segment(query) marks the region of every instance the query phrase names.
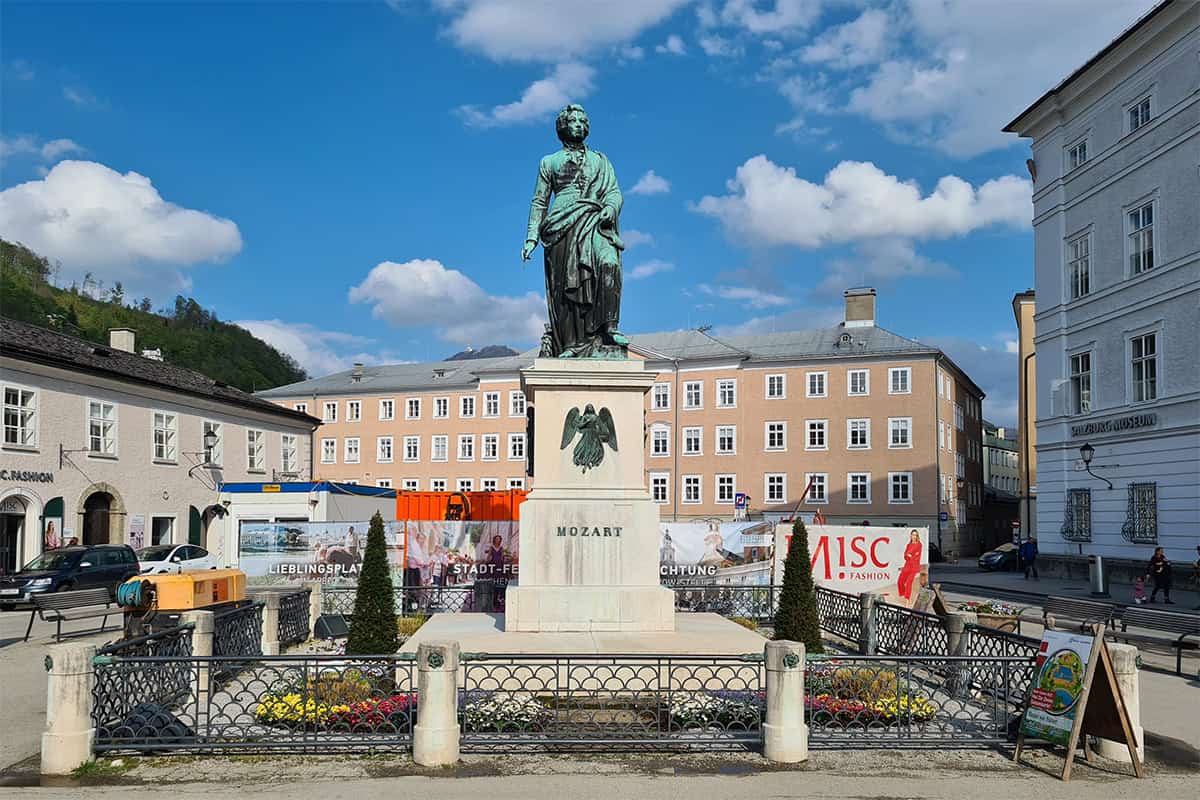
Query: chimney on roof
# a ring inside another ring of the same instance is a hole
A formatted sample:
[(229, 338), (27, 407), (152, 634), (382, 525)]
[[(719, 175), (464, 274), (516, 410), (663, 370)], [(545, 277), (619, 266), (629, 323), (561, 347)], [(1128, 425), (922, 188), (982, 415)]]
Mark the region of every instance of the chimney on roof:
[(845, 314), (844, 327), (849, 328), (874, 326), (876, 317), (876, 289), (867, 287), (850, 288), (844, 292), (845, 304)]
[(361, 381), (364, 373), (364, 364), (360, 362), (356, 362), (353, 364), (352, 375), (352, 382), (357, 383)]
[(135, 344), (135, 330), (127, 328), (114, 328), (109, 330), (109, 345), (112, 349), (130, 353), (136, 353)]

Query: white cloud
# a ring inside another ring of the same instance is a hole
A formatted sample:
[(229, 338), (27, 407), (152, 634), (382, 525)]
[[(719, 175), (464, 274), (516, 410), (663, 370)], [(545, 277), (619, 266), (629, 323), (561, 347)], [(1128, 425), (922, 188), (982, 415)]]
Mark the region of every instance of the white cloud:
[(826, 63), (833, 67), (845, 69), (875, 63), (883, 56), (887, 40), (889, 22), (887, 12), (877, 9), (869, 9), (851, 22), (827, 29), (811, 44), (804, 48), (801, 53), (802, 60), (808, 63)]
[(821, 0), (776, 0), (768, 5), (769, 10), (760, 10), (761, 3), (757, 0), (727, 0), (721, 12), (721, 21), (740, 27), (753, 34), (768, 34), (794, 29), (805, 29), (815, 22), (821, 12)]
[(792, 245), (807, 248), (875, 237), (945, 238), (962, 235), (986, 226), (1001, 224), (1023, 229), (1029, 227), (1032, 214), (1030, 182), (1010, 175), (990, 180), (977, 188), (953, 175), (942, 176), (932, 193), (923, 196), (915, 182), (903, 182), (868, 162), (843, 161), (831, 170), (819, 185), (798, 177), (793, 168), (779, 166), (761, 154), (738, 166), (735, 178), (728, 182), (729, 195), (703, 197), (695, 209), (720, 221), (732, 237), (770, 245)]
[(655, 51), (664, 54), (682, 55), (686, 54), (686, 47), (682, 38), (676, 34), (671, 34), (663, 44), (656, 46)]
[(1006, 339), (1004, 342), (1005, 353), (1012, 354), (1017, 354), (1019, 351), (1019, 346), (1017, 340)]
[(10, 137), (0, 136), (0, 163), (13, 156), (28, 155), (36, 155), (47, 161), (57, 160), (60, 156), (74, 152), (83, 152), (84, 148), (70, 139), (55, 139), (39, 145), (35, 137), (28, 135), (19, 135)]
[(957, 364), (987, 395), (984, 401), (983, 416), (995, 425), (1015, 428), (1018, 417), (1018, 362), (1014, 354), (993, 349), (966, 338), (950, 336), (940, 337), (917, 337), (922, 343), (939, 348)]
[(752, 317), (740, 323), (715, 327), (714, 333), (719, 337), (747, 336), (799, 330), (811, 330), (831, 327), (839, 323), (843, 318), (844, 310), (842, 305), (825, 307), (823, 306), (794, 309), (783, 313)]
[(533, 292), (517, 297), (490, 295), (461, 271), (446, 268), (439, 260), (415, 259), (404, 263), (385, 261), (375, 266), (361, 283), (349, 289), (350, 302), (371, 304), (373, 316), (397, 327), (432, 326), (442, 340), (462, 345), (513, 344), (532, 342), (541, 336), (546, 318), (544, 298)]
[(582, 57), (600, 48), (629, 42), (643, 31), (661, 22), (690, 0), (640, 0), (630, 3), (597, 2), (593, 0), (434, 0), (434, 6), (452, 17), (448, 33), (459, 47), (480, 52), (494, 60), (558, 62)]
[(234, 322), (282, 352), (292, 357), (311, 376), (320, 376), (349, 369), (356, 362), (365, 364), (398, 363), (383, 353), (366, 351), (361, 348), (374, 343), (373, 339), (343, 332), (322, 330), (308, 323), (290, 323), (277, 319), (264, 320), (241, 320)]
[(163, 199), (148, 178), (133, 171), (121, 174), (97, 162), (69, 160), (57, 163), (43, 179), (22, 183), (0, 192), (0, 235), (20, 242), (48, 258), (62, 260), (66, 274), (77, 275), (88, 269), (104, 268), (108, 280), (124, 280), (128, 286), (150, 281), (157, 285), (170, 278), (186, 287), (188, 280), (178, 273), (172, 275), (148, 264), (181, 265), (223, 260), (241, 251), (242, 238), (235, 222), (201, 211), (184, 208)]
[(655, 259), (642, 263), (628, 272), (625, 277), (629, 280), (639, 280), (647, 278), (656, 274), (675, 270), (674, 264), (670, 262)]
[(550, 75), (533, 83), (524, 90), (520, 99), (510, 103), (496, 106), (489, 110), (480, 110), (477, 106), (467, 105), (460, 107), (459, 111), (469, 126), (492, 127), (524, 123), (543, 119), (559, 110), (569, 103), (586, 97), (592, 90), (595, 71), (592, 67), (576, 62), (557, 64)]
[(749, 286), (720, 285), (714, 286), (701, 283), (697, 288), (705, 294), (738, 303), (757, 309), (786, 306), (791, 304), (791, 300), (773, 292), (767, 292), (757, 288)]
[(82, 152), (84, 148), (70, 139), (61, 138), (48, 141), (41, 146), (40, 151), (41, 157), (47, 161), (54, 160), (65, 154), (71, 153)]
[(731, 40), (716, 34), (711, 34), (698, 37), (698, 42), (705, 54), (712, 57), (735, 57), (741, 55), (742, 51), (741, 47)]
[(644, 47), (628, 45), (620, 47), (617, 51), (619, 59), (625, 61), (639, 61), (643, 59), (645, 54)]
[(628, 229), (621, 232), (621, 237), (627, 247), (633, 247), (645, 244), (652, 245), (654, 241), (653, 235), (636, 229)]
[(35, 73), (31, 65), (27, 62), (21, 59), (17, 59), (10, 64), (9, 72), (16, 80), (25, 81), (31, 80), (35, 77)]
[(0, 136), (0, 162), (12, 157), (21, 155), (34, 153), (38, 152), (38, 148), (33, 137), (26, 135), (19, 136)]
[(664, 178), (656, 174), (654, 170), (650, 170), (642, 175), (630, 191), (631, 194), (649, 195), (664, 194), (670, 192), (670, 182)]
[(865, 240), (857, 246), (853, 258), (836, 260), (827, 265), (827, 276), (813, 289), (816, 296), (841, 297), (844, 290), (852, 286), (885, 286), (906, 278), (917, 277), (932, 277), (955, 278), (960, 273), (948, 265), (928, 259), (917, 253), (912, 241), (891, 237)]

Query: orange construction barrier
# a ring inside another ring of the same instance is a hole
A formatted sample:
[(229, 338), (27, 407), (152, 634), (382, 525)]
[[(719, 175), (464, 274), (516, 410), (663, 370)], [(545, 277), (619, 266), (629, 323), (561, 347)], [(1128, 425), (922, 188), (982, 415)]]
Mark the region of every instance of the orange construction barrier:
[(513, 489), (493, 492), (397, 492), (396, 520), (405, 521), (441, 520), (445, 518), (447, 505), (455, 495), (465, 494), (469, 502), (470, 520), (505, 521), (519, 521), (519, 508), (527, 494), (526, 490)]

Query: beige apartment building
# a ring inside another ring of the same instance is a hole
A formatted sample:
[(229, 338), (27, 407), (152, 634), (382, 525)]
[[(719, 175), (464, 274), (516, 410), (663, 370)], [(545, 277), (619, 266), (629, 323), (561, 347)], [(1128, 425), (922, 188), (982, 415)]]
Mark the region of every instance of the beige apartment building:
[(1036, 297), (1033, 289), (1014, 295), (1012, 304), (1018, 337), (1018, 458), (1021, 470), (1018, 480), (1020, 535), (1022, 539), (1037, 538), (1037, 434), (1036, 425), (1037, 403), (1035, 336)]
[[(659, 378), (647, 395), (645, 425), (646, 485), (667, 519), (733, 517), (737, 495), (747, 494), (750, 516), (775, 519), (819, 510), (830, 523), (927, 525), (948, 555), (975, 553), (981, 528), (983, 496), (982, 391), (940, 350), (897, 335), (875, 325), (875, 290), (867, 289), (846, 292), (846, 321), (832, 328), (719, 339), (697, 330), (633, 335), (630, 356), (643, 359)], [(534, 351), (508, 358), (364, 367), (258, 393), (263, 397), (324, 420), (313, 436), (314, 478), (367, 483), (405, 490), (488, 490), (526, 487), (526, 412), (519, 371), (533, 362)]]

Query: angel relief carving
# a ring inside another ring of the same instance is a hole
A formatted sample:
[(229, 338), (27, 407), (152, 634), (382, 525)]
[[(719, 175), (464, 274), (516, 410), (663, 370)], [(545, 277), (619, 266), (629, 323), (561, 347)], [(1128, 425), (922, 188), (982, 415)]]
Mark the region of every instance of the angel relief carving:
[(565, 450), (578, 435), (579, 439), (573, 450), (573, 463), (585, 472), (598, 466), (604, 459), (604, 445), (607, 444), (614, 452), (618, 451), (617, 437), (612, 416), (608, 408), (602, 407), (598, 414), (592, 404), (587, 404), (582, 412), (576, 407), (570, 410), (565, 420), (560, 449)]

